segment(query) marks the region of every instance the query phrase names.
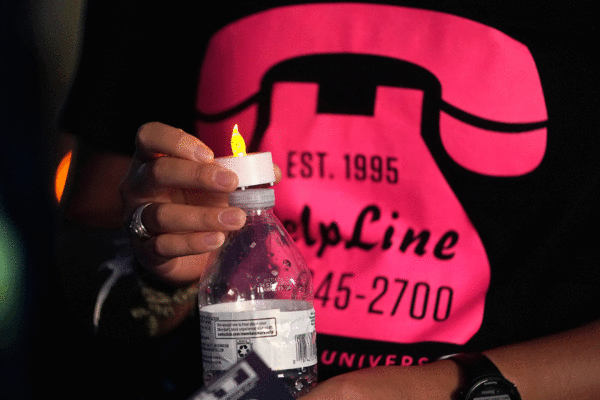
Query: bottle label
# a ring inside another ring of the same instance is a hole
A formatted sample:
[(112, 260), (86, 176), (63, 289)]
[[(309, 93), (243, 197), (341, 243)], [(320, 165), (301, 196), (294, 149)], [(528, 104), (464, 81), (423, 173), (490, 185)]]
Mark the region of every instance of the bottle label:
[(228, 369), (251, 352), (255, 351), (269, 367), (275, 371), (308, 367), (317, 364), (315, 321), (315, 310), (309, 302), (288, 300), (260, 300), (217, 304), (201, 307), (200, 316), (203, 364), (205, 370), (220, 371)]

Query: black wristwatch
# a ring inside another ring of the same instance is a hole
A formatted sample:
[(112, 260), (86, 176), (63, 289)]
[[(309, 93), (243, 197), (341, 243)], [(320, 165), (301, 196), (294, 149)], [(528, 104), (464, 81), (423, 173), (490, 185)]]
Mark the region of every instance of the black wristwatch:
[(465, 380), (465, 385), (458, 398), (460, 400), (522, 400), (515, 385), (504, 377), (496, 366), (485, 355), (477, 353), (471, 353), (469, 354), (459, 354), (448, 357), (460, 366), (464, 374)]

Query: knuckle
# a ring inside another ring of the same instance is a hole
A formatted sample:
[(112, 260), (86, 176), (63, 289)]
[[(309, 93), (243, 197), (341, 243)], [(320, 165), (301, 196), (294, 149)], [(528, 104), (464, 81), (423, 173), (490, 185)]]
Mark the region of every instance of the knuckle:
[(218, 219), (218, 212), (215, 210), (210, 210), (210, 211), (205, 209), (200, 213), (199, 218), (199, 222), (207, 229), (215, 229), (220, 228), (220, 223)]
[(206, 181), (206, 179), (207, 175), (205, 166), (201, 164), (198, 164), (194, 163), (190, 170), (190, 178), (192, 182), (202, 182)]
[(203, 220), (203, 212), (201, 208), (197, 207), (192, 211), (188, 212), (185, 217), (186, 219), (190, 224), (191, 225), (200, 229), (202, 228)]
[(179, 183), (187, 188), (194, 189), (204, 187), (207, 183), (207, 174), (204, 165), (186, 160), (178, 160), (173, 167), (173, 177), (178, 180)]
[(180, 215), (180, 222), (186, 225), (190, 231), (201, 231), (210, 230), (214, 229), (216, 217), (213, 216), (211, 210), (207, 208), (203, 207), (195, 207), (193, 211), (186, 212), (185, 215)]
[(197, 254), (203, 251), (203, 250), (202, 246), (199, 246), (197, 241), (196, 238), (197, 235), (186, 235), (185, 239), (184, 244), (181, 249), (184, 250), (186, 254), (193, 255)]

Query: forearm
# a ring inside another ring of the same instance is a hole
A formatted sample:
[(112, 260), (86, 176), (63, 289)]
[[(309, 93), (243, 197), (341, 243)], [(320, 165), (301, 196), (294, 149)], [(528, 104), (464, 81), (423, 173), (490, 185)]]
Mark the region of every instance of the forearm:
[(498, 366), (507, 379), (511, 380), (518, 388), (523, 400), (576, 400), (597, 399), (600, 395), (600, 320), (587, 325), (561, 333), (518, 344), (508, 346), (488, 351), (486, 355)]
[[(516, 384), (523, 400), (589, 400), (599, 398), (600, 388), (600, 321), (573, 330), (523, 343), (511, 345), (485, 352), (507, 379)], [(417, 400), (449, 400), (460, 399), (459, 394), (467, 383), (465, 373), (453, 359), (444, 359), (435, 362), (413, 367), (389, 366), (367, 368), (336, 376), (321, 383), (301, 400), (377, 399), (381, 400), (394, 399)]]

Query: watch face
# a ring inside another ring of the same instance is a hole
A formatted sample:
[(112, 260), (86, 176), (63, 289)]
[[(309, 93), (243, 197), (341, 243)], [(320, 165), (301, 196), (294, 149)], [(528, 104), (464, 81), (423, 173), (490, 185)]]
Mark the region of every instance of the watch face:
[(508, 380), (501, 378), (494, 377), (492, 378), (486, 378), (479, 382), (470, 389), (465, 398), (467, 400), (521, 400), (519, 395), (514, 386)]
[(485, 395), (484, 397), (476, 397), (472, 399), (474, 400), (511, 400), (510, 396), (505, 394), (501, 394), (503, 395), (495, 395), (489, 396)]

